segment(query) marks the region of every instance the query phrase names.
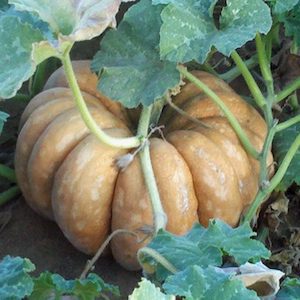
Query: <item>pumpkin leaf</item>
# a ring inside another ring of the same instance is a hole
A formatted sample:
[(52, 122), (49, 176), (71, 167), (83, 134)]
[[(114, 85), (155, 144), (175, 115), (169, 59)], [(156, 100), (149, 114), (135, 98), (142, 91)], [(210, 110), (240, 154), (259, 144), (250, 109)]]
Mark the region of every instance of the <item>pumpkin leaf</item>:
[(18, 257), (5, 256), (0, 263), (0, 299), (4, 300), (13, 299), (22, 299), (31, 294), (34, 284), (32, 279), (28, 273), (34, 271), (35, 267), (29, 260)]
[(0, 65), (1, 70), (0, 77), (0, 98), (10, 98), (14, 96), (24, 81), (28, 80), (33, 75), (36, 66), (32, 59), (33, 45), (34, 43), (38, 43), (45, 38), (42, 31), (36, 28), (31, 24), (23, 21), (19, 16), (5, 13), (0, 15), (0, 40), (3, 41), (0, 51), (0, 58), (1, 56)]
[(4, 124), (7, 120), (7, 119), (9, 116), (8, 114), (2, 111), (0, 111), (0, 136), (1, 134), (2, 133)]
[(48, 272), (43, 272), (39, 277), (34, 280), (34, 288), (33, 292), (29, 298), (33, 300), (40, 300), (47, 299), (50, 295), (56, 299), (55, 297), (59, 298), (63, 295), (69, 295), (76, 296), (80, 299), (91, 300), (95, 299), (105, 292), (109, 292), (117, 296), (120, 295), (118, 287), (105, 283), (96, 273), (91, 273), (84, 279), (68, 280), (64, 279), (61, 275), (57, 274), (52, 274)]
[(299, 299), (300, 291), (300, 279), (298, 278), (286, 278), (283, 282), (281, 286), (281, 288), (276, 297), (277, 300), (297, 300)]
[(14, 4), (18, 10), (23, 10), (35, 13), (39, 15), (40, 19), (46, 22), (50, 25), (52, 32), (56, 33), (58, 40), (67, 40), (73, 42), (91, 39), (99, 35), (109, 26), (116, 26), (115, 16), (118, 11), (121, 2), (128, 2), (133, 0), (121, 1), (123, 0), (87, 0), (83, 1), (61, 0), (54, 0), (50, 1), (44, 0), (10, 0), (9, 3)]
[(298, 1), (298, 4), (293, 7), (293, 9), (279, 16), (279, 20), (284, 23), (285, 32), (286, 36), (292, 37), (298, 47), (300, 44), (300, 4)]
[(130, 8), (116, 30), (112, 30), (107, 32), (100, 44), (101, 49), (95, 56), (92, 63), (92, 69), (97, 72), (101, 71), (101, 78), (98, 88), (106, 95), (112, 99), (119, 101), (125, 106), (129, 108), (137, 107), (141, 103), (146, 106), (148, 106), (157, 100), (169, 94), (171, 90), (177, 88), (180, 82), (180, 76), (175, 63), (165, 61), (160, 59), (158, 47), (159, 43), (159, 34), (161, 23), (160, 13), (161, 13), (163, 6), (152, 6), (150, 0), (142, 0), (137, 4)]
[(236, 228), (232, 228), (227, 224), (219, 220), (214, 220), (209, 223), (208, 228), (198, 237), (199, 239), (198, 246), (201, 247), (209, 246), (219, 248), (223, 253), (223, 255), (227, 255), (232, 256), (237, 264), (243, 264), (249, 261), (256, 262), (263, 258), (269, 258), (271, 252), (263, 245), (265, 244), (251, 238), (257, 234), (251, 230), (250, 224), (246, 223)]
[(220, 28), (217, 28), (212, 14), (213, 8), (217, 1), (213, 0), (152, 0), (153, 4), (168, 4), (163, 10), (161, 15), (163, 22), (160, 33), (160, 53), (162, 58), (176, 62), (187, 62), (193, 60), (203, 63), (213, 46), (220, 52), (227, 56), (234, 50), (242, 46), (247, 42), (253, 39), (257, 32), (266, 33), (270, 30), (272, 23), (271, 13), (269, 7), (261, 0), (227, 0), (227, 6), (223, 8), (220, 20)]
[(133, 292), (129, 297), (128, 299), (131, 300), (149, 300), (153, 299), (166, 300), (176, 300), (175, 296), (169, 295), (167, 295), (161, 292), (159, 288), (158, 288), (152, 283), (148, 280), (144, 278), (142, 278), (142, 280), (138, 283), (139, 287), (135, 288)]
[(205, 299), (226, 299), (230, 300), (247, 299), (252, 300), (259, 299), (254, 291), (251, 291), (246, 288), (240, 280), (234, 279), (230, 274), (223, 272), (219, 267), (218, 269), (211, 266), (204, 268), (194, 265), (195, 266), (190, 266), (184, 270), (168, 277), (163, 285), (164, 290), (168, 293), (184, 297), (188, 300)]
[[(273, 153), (276, 161), (280, 165), (291, 145), (297, 136), (300, 132), (300, 122), (290, 127), (277, 133), (275, 136), (273, 144)], [(295, 182), (296, 184), (300, 185), (300, 172), (299, 174), (300, 166), (300, 149), (298, 149), (289, 166), (287, 171), (284, 176), (284, 177), (276, 189), (282, 191), (284, 191)]]
[(299, 2), (299, 0), (276, 0), (274, 7), (274, 12), (277, 14), (281, 14), (286, 12), (294, 8), (294, 6), (298, 4)]
[[(257, 261), (261, 258), (267, 258), (271, 255), (262, 243), (251, 238), (255, 235), (248, 223), (233, 229), (225, 223), (219, 220), (210, 221), (208, 229), (199, 224), (195, 224), (191, 230), (186, 235), (180, 236), (175, 235), (163, 230), (160, 231), (147, 247), (155, 250), (175, 267), (179, 271), (183, 271), (187, 266), (197, 265), (202, 267), (206, 267), (210, 265), (217, 266), (221, 266), (223, 261), (223, 256), (228, 255), (233, 257), (237, 264), (242, 264), (248, 261)], [(161, 281), (171, 274), (159, 262), (144, 253), (142, 251), (141, 262), (145, 270), (150, 269), (155, 271), (157, 280)]]

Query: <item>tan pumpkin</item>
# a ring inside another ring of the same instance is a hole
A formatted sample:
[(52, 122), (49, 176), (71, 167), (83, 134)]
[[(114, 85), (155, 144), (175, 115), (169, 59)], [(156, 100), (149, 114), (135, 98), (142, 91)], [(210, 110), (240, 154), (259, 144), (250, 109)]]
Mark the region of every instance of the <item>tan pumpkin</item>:
[[(129, 151), (110, 147), (97, 140), (87, 129), (75, 107), (62, 70), (58, 69), (50, 78), (46, 85), (47, 89), (32, 99), (22, 116), (20, 134), (17, 143), (15, 165), (18, 182), (29, 205), (40, 214), (56, 221), (70, 242), (78, 249), (88, 254), (93, 254), (103, 242), (110, 231), (120, 228), (137, 230), (147, 225), (152, 227), (152, 210), (138, 157), (123, 171), (117, 170), (115, 160)], [(163, 207), (168, 217), (167, 229), (176, 234), (184, 234), (198, 220), (206, 226), (210, 218), (220, 218), (235, 227), (244, 209), (253, 200), (258, 188), (259, 163), (246, 153), (233, 130), (218, 108), (197, 88), (191, 83), (187, 83), (172, 101), (192, 116), (199, 119), (205, 126), (199, 126), (167, 107), (161, 116), (161, 123), (166, 125), (164, 139), (156, 137), (150, 139), (150, 151), (152, 163)], [(130, 125), (126, 112), (120, 104), (113, 102), (96, 91), (96, 78), (89, 70), (88, 61), (74, 63), (79, 83), (88, 106), (97, 123), (112, 136), (123, 137), (132, 135), (129, 129)], [(207, 73), (196, 71), (195, 74), (220, 96), (229, 108), (234, 113), (257, 150), (261, 150), (266, 133), (266, 125), (259, 113), (238, 96), (227, 84)], [(113, 239), (111, 246), (115, 259), (126, 268), (131, 270), (139, 268), (136, 258), (136, 251), (150, 240), (137, 244), (134, 236), (120, 235)], [(272, 165), (272, 156), (270, 152), (268, 164)], [(138, 231), (140, 238), (144, 238), (144, 232)]]

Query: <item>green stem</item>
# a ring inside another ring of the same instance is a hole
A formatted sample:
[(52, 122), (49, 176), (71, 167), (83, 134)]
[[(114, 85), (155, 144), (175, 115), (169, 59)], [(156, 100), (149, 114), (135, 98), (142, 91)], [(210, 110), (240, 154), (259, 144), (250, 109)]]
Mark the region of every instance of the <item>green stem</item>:
[[(222, 74), (219, 74), (219, 77), (225, 81), (229, 83), (239, 76), (241, 73), (240, 69), (236, 66), (234, 67), (228, 71)], [(253, 67), (257, 66), (258, 63), (257, 56), (252, 56), (252, 57), (244, 62), (248, 69), (252, 69)]]
[(288, 120), (281, 123), (276, 126), (276, 132), (282, 131), (283, 130), (299, 122), (300, 122), (300, 115), (296, 115), (298, 116), (293, 117)]
[(164, 267), (165, 269), (174, 274), (178, 272), (178, 271), (174, 265), (170, 263), (167, 259), (160, 254), (160, 253), (153, 249), (148, 247), (144, 247), (140, 249), (139, 248), (137, 255), (138, 260), (141, 266), (143, 266), (143, 256), (149, 256), (152, 258)]
[(152, 108), (150, 121), (150, 125), (155, 126), (157, 126), (158, 123), (164, 106), (165, 106), (166, 102), (167, 102), (165, 98), (162, 98), (162, 99), (155, 101)]
[(296, 90), (300, 88), (300, 77), (298, 77), (298, 78), (288, 85), (281, 91), (275, 96), (275, 103), (277, 103), (283, 100), (291, 94)]
[(291, 106), (294, 109), (292, 110), (296, 110), (300, 107), (299, 106), (298, 98), (296, 90), (290, 97), (289, 102)]
[(264, 78), (268, 93), (268, 96), (270, 96), (273, 103), (274, 90), (273, 79), (271, 70), (270, 65), (270, 63), (267, 58), (265, 46), (265, 42), (262, 40), (261, 36), (258, 32), (255, 39), (256, 43), (256, 45), (258, 56), (259, 64), (263, 78)]
[(30, 95), (19, 93), (18, 93), (13, 97), (8, 100), (18, 101), (25, 102), (29, 102), (31, 98)]
[(268, 131), (263, 147), (262, 153), (259, 159), (260, 164), (260, 168), (259, 181), (260, 185), (262, 185), (266, 182), (268, 182), (269, 176), (267, 161), (267, 160), (272, 144), (276, 131), (276, 124), (274, 124)]
[(271, 192), (276, 188), (283, 178), (291, 162), (297, 151), (300, 146), (300, 133), (296, 138), (286, 154), (276, 173), (273, 177), (271, 181), (269, 183), (264, 189), (260, 189), (255, 199), (255, 200), (246, 213), (242, 221), (242, 223), (249, 222), (252, 220), (256, 213), (258, 209)]
[(203, 90), (204, 93), (210, 97), (215, 104), (219, 107), (226, 117), (238, 136), (242, 144), (247, 152), (255, 158), (259, 158), (259, 154), (251, 143), (248, 137), (242, 128), (238, 121), (232, 113), (216, 93), (215, 93), (201, 81), (199, 79), (189, 72), (187, 70), (184, 66), (178, 66), (178, 69), (182, 75), (186, 77), (188, 79), (198, 87)]
[(243, 76), (246, 83), (247, 83), (248, 87), (254, 98), (258, 106), (258, 107), (263, 108), (266, 104), (265, 98), (264, 97), (256, 82), (253, 77), (248, 68), (244, 62), (236, 51), (232, 51), (231, 57), (234, 61), (236, 65), (240, 70)]
[[(153, 216), (153, 220), (155, 233), (157, 233), (159, 229), (166, 227), (167, 217), (163, 209), (161, 202), (160, 197), (151, 162), (150, 152), (149, 141), (146, 140), (139, 153), (140, 160), (145, 182), (147, 187), (151, 202), (152, 206)], [(148, 107), (144, 107), (142, 111), (138, 128), (138, 135), (145, 137), (147, 137), (151, 115), (152, 105)]]
[(17, 181), (16, 177), (15, 172), (14, 170), (2, 164), (0, 164), (0, 176), (5, 178), (11, 182), (16, 183)]
[(4, 205), (6, 203), (21, 193), (21, 192), (18, 186), (14, 186), (1, 193), (0, 194), (0, 206)]
[(141, 144), (141, 138), (137, 136), (125, 138), (118, 138), (112, 137), (105, 133), (98, 125), (95, 121), (90, 113), (81, 93), (80, 89), (75, 76), (71, 61), (69, 54), (70, 48), (61, 58), (67, 80), (72, 91), (77, 106), (79, 110), (81, 116), (86, 125), (90, 130), (98, 139), (104, 143), (113, 147), (127, 149), (137, 147)]

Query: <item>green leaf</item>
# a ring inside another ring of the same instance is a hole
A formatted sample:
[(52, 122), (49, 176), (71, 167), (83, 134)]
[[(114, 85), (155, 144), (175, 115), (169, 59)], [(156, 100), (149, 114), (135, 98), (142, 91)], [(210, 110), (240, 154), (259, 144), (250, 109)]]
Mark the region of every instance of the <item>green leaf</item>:
[(128, 300), (153, 300), (157, 299), (162, 300), (175, 300), (175, 296), (169, 295), (167, 295), (161, 292), (159, 288), (158, 288), (152, 283), (148, 280), (144, 278), (142, 278), (141, 282), (138, 283), (139, 287), (134, 289), (133, 293), (129, 296)]
[(3, 41), (0, 50), (0, 58), (1, 56), (0, 65), (1, 70), (0, 77), (0, 98), (10, 98), (15, 95), (18, 89), (21, 87), (22, 83), (31, 77), (35, 70), (35, 64), (32, 59), (32, 44), (40, 42), (44, 39), (43, 33), (39, 30), (34, 28), (28, 23), (23, 23), (21, 19), (16, 16), (4, 14), (0, 16), (0, 40)]
[(204, 269), (199, 266), (190, 266), (184, 270), (168, 277), (163, 285), (164, 290), (168, 293), (184, 297), (188, 300), (209, 299), (244, 300), (252, 300), (259, 299), (254, 291), (247, 290), (242, 282), (236, 279), (232, 279), (230, 274), (225, 273), (221, 269), (210, 266)]
[(252, 230), (249, 224), (245, 223), (237, 228), (233, 228), (223, 222), (219, 220), (210, 221), (208, 228), (199, 236), (198, 247), (209, 247), (207, 246), (215, 247), (222, 250), (224, 254), (232, 256), (237, 264), (243, 264), (249, 261), (257, 262), (262, 258), (269, 258), (271, 253), (264, 245), (264, 244), (258, 241), (251, 238), (256, 235)]
[(297, 47), (298, 46), (300, 45), (300, 3), (298, 3), (292, 10), (284, 14), (280, 15), (279, 20), (283, 22), (284, 24), (285, 32), (286, 36), (292, 37), (296, 43)]
[(7, 120), (7, 119), (9, 116), (8, 114), (2, 111), (0, 111), (0, 136), (1, 134), (2, 133), (4, 124)]
[(300, 282), (299, 278), (286, 278), (283, 282), (281, 286), (281, 288), (276, 297), (276, 300), (299, 300), (300, 290)]
[(101, 69), (101, 79), (98, 87), (104, 94), (130, 108), (136, 107), (141, 103), (146, 106), (151, 104), (162, 97), (169, 94), (170, 90), (178, 87), (180, 80), (180, 76), (175, 63), (160, 60), (158, 48), (159, 42), (159, 34), (161, 23), (160, 14), (163, 6), (152, 6), (150, 0), (142, 0), (137, 4), (130, 8), (116, 31), (109, 31), (104, 37), (101, 43), (101, 49), (96, 55), (92, 63), (92, 69), (97, 72)]
[(51, 295), (54, 299), (62, 296), (62, 293), (56, 289), (52, 279), (52, 274), (49, 272), (43, 272), (39, 277), (34, 279), (34, 286), (32, 294), (29, 297), (30, 300), (42, 300), (50, 298)]
[(102, 294), (108, 292), (120, 297), (119, 289), (115, 286), (105, 283), (97, 274), (91, 273), (88, 275), (86, 279), (66, 280), (61, 275), (57, 274), (52, 274), (48, 272), (44, 272), (33, 282), (35, 283), (33, 292), (30, 299), (35, 300), (41, 300), (46, 299), (50, 296), (55, 298), (55, 297), (59, 298), (63, 295), (67, 295), (76, 296), (80, 298), (78, 299), (91, 300), (95, 299)]
[[(161, 229), (155, 237), (147, 247), (152, 248), (165, 258), (179, 271), (183, 270), (188, 266), (197, 264), (197, 265), (205, 267), (211, 265), (220, 266), (222, 263), (222, 252), (217, 248), (208, 246), (200, 247), (198, 246), (200, 234), (206, 229), (198, 224), (193, 227), (189, 233), (183, 236), (177, 236)], [(146, 255), (147, 256), (143, 256), (142, 263), (144, 265), (148, 264), (155, 268), (156, 272), (156, 276), (159, 281), (163, 281), (170, 274), (164, 267), (154, 260)]]
[(276, 0), (274, 7), (274, 12), (277, 14), (281, 14), (286, 12), (292, 9), (293, 9), (293, 7), (299, 3), (299, 0)]
[[(250, 260), (257, 261), (261, 258), (268, 258), (270, 253), (261, 242), (252, 239), (251, 237), (255, 235), (248, 223), (234, 229), (222, 221), (216, 220), (210, 222), (208, 228), (204, 228), (201, 224), (197, 224), (185, 235), (181, 236), (177, 236), (161, 229), (156, 236), (147, 247), (155, 250), (175, 267), (178, 271), (182, 271), (187, 267), (193, 265), (197, 265), (202, 267), (206, 267), (210, 265), (217, 266), (221, 266), (223, 256), (228, 255), (234, 258), (237, 264), (242, 264)], [(142, 251), (141, 262), (146, 271), (149, 267), (155, 272), (155, 276), (160, 282), (171, 274), (156, 260)]]
[[(280, 165), (291, 145), (297, 136), (300, 132), (300, 122), (290, 127), (277, 133), (275, 136), (273, 144), (273, 152), (276, 162)], [(300, 166), (300, 150), (299, 148), (290, 164), (286, 173), (282, 181), (277, 187), (277, 190), (284, 191), (295, 182), (296, 184), (300, 185), (300, 172), (299, 174)]]
[[(104, 0), (100, 1), (94, 0), (77, 1), (69, 0), (54, 0), (50, 1), (46, 0), (10, 0), (9, 3), (14, 4), (18, 10), (22, 10), (32, 12), (38, 15), (40, 19), (48, 23), (59, 40), (78, 41), (91, 39), (99, 35), (109, 26), (115, 26), (115, 16), (118, 10), (122, 0)], [(122, 2), (128, 2), (129, 0)]]
[(160, 53), (162, 58), (177, 62), (187, 62), (193, 60), (203, 63), (213, 46), (220, 52), (227, 56), (234, 50), (242, 46), (247, 42), (253, 39), (257, 32), (266, 33), (270, 30), (272, 24), (272, 20), (269, 7), (261, 0), (227, 0), (227, 5), (222, 11), (220, 19), (220, 29), (217, 28), (212, 14), (213, 8), (217, 1), (213, 0), (153, 0), (153, 4), (169, 3), (163, 10), (161, 15), (163, 22), (160, 34)]
[(3, 260), (0, 263), (0, 300), (13, 299), (22, 299), (27, 296), (30, 295), (33, 289), (33, 281), (27, 273), (34, 271), (35, 267), (30, 261), (30, 260), (25, 258), (5, 256)]

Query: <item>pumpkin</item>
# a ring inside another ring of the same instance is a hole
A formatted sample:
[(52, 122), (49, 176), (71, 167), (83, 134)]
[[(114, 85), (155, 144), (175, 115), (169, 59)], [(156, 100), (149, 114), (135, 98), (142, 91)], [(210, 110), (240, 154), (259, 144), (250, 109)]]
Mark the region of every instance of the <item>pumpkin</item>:
[[(91, 134), (79, 116), (62, 70), (58, 69), (50, 78), (43, 92), (34, 97), (25, 110), (21, 119), (21, 128), (17, 143), (15, 161), (16, 174), (20, 187), (27, 202), (38, 213), (57, 222), (64, 234), (74, 246), (84, 253), (93, 254), (103, 242), (111, 230), (122, 229), (137, 230), (140, 239), (145, 238), (145, 233), (138, 229), (152, 225), (152, 210), (138, 157), (122, 172), (117, 167), (115, 161), (131, 150), (117, 149), (103, 144)], [(172, 101), (189, 114), (202, 122), (203, 127), (174, 112), (171, 107), (166, 107), (161, 116), (161, 124), (165, 125), (164, 138), (154, 137), (150, 139), (150, 154), (154, 172), (163, 207), (168, 217), (167, 230), (180, 235), (189, 230), (197, 220), (206, 226), (210, 218), (219, 218), (233, 226), (237, 225), (242, 212), (253, 200), (258, 189), (259, 163), (246, 153), (233, 130), (221, 112), (210, 99), (191, 83), (187, 83)], [(112, 136), (123, 137), (132, 135), (126, 111), (120, 104), (112, 101), (100, 94), (96, 89), (97, 77), (89, 71), (89, 61), (73, 62), (80, 87), (89, 109), (99, 126)], [(219, 95), (237, 118), (251, 141), (259, 152), (262, 148), (267, 130), (265, 122), (256, 110), (239, 97), (226, 83), (205, 72), (196, 71), (193, 73)], [(148, 243), (149, 238), (138, 244), (136, 238), (128, 235), (118, 235), (112, 240), (111, 247), (113, 255), (120, 264), (131, 271), (140, 268), (135, 256), (138, 249)], [(272, 165), (272, 156), (270, 152), (268, 166)]]

